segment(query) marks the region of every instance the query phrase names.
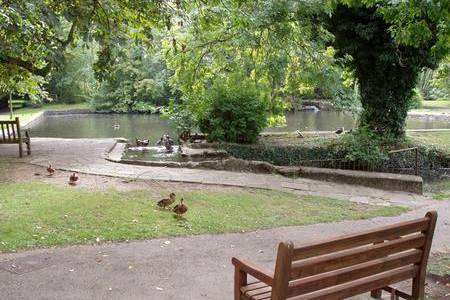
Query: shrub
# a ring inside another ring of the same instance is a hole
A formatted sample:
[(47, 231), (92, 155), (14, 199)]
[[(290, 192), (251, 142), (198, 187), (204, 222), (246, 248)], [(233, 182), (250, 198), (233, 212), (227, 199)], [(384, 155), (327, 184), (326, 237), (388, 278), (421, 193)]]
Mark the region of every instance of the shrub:
[(379, 164), (383, 161), (388, 159), (387, 153), (399, 140), (387, 135), (381, 136), (368, 128), (369, 127), (361, 127), (348, 134), (344, 135), (334, 143), (331, 147), (334, 153), (335, 157), (343, 158), (347, 161), (360, 163), (368, 165)]
[(259, 134), (265, 127), (267, 123), (266, 113), (267, 103), (260, 95), (256, 85), (247, 80), (231, 78), (225, 81), (220, 81), (216, 80), (208, 90), (204, 94), (201, 101), (205, 104), (199, 114), (197, 119), (200, 130), (208, 135), (209, 140), (214, 141), (221, 141), (239, 143), (251, 143), (256, 141)]

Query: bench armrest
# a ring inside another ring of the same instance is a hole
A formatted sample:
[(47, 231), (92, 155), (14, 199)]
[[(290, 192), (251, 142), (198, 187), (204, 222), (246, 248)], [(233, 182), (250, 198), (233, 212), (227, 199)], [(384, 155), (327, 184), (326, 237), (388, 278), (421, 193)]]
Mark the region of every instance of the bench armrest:
[(268, 285), (272, 286), (273, 284), (273, 272), (268, 271), (257, 266), (247, 261), (242, 261), (234, 257), (233, 256), (232, 261), (232, 262), (235, 267), (261, 281)]

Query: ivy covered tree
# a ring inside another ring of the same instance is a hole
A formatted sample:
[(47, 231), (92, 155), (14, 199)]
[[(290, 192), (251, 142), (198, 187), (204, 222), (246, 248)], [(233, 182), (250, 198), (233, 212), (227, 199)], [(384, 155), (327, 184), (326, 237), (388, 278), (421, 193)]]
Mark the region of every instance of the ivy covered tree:
[(336, 55), (341, 58), (351, 56), (350, 60), (345, 60), (354, 71), (359, 83), (363, 110), (360, 120), (361, 126), (365, 126), (377, 133), (398, 136), (403, 135), (409, 103), (412, 97), (418, 74), (425, 67), (435, 68), (440, 59), (448, 53), (449, 41), (448, 29), (449, 21), (449, 1), (337, 1), (328, 21), (328, 30), (335, 35), (333, 45), (336, 49)]

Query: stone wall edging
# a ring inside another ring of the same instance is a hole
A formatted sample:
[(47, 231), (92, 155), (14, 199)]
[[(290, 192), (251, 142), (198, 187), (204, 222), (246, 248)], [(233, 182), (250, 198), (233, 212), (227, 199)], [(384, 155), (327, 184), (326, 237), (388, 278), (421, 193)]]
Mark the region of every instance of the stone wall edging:
[[(141, 161), (124, 159), (116, 152), (125, 150), (124, 146), (117, 148), (120, 143), (115, 143), (105, 158), (106, 160), (117, 163), (155, 167), (184, 168), (249, 172), (254, 173), (277, 174), (289, 177), (300, 177), (318, 180), (358, 185), (386, 190), (401, 191), (422, 195), (423, 191), (423, 179), (419, 176), (398, 174), (332, 169), (306, 167), (286, 166), (276, 166), (266, 162), (258, 161), (249, 161), (233, 158), (213, 161), (193, 162), (173, 162), (151, 161)], [(115, 157), (110, 157), (112, 153)]]

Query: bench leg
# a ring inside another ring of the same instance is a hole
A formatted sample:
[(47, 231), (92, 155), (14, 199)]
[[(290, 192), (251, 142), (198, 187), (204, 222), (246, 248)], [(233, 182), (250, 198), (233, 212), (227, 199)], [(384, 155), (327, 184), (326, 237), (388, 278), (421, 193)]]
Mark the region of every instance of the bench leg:
[(234, 282), (234, 299), (237, 300), (241, 300), (241, 287), (246, 285), (247, 283), (247, 275), (245, 272), (241, 271), (241, 269), (236, 267), (235, 269)]
[(380, 289), (375, 290), (371, 291), (371, 297), (377, 299), (381, 299), (382, 294), (382, 290)]
[(18, 144), (19, 144), (19, 155), (21, 159), (23, 156), (23, 147), (21, 139)]
[(420, 300), (424, 299), (424, 292), (425, 278), (417, 277), (416, 276), (413, 280), (412, 287), (412, 299), (416, 300)]
[(26, 143), (27, 151), (27, 155), (31, 155), (31, 151), (30, 142), (29, 139)]
[(25, 131), (26, 141), (27, 151), (27, 155), (31, 155), (31, 144), (30, 146), (31, 142), (30, 137), (28, 131)]

